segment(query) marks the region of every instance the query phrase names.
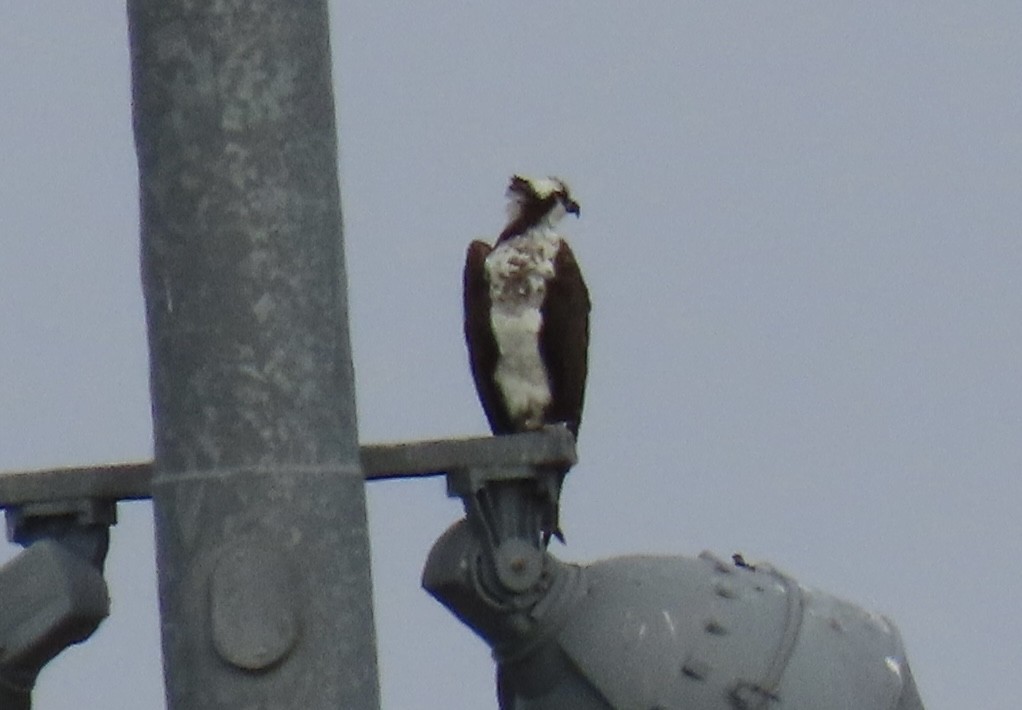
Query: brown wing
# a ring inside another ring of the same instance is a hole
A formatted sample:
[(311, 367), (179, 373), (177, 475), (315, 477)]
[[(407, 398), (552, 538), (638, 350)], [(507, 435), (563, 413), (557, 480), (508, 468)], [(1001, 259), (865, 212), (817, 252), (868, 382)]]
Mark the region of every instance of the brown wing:
[(488, 281), (485, 270), (485, 259), (493, 249), (490, 245), (481, 241), (472, 241), (467, 251), (463, 282), (464, 330), (472, 373), (478, 395), (493, 434), (513, 433), (513, 428), (494, 378), (499, 355), (498, 347), (492, 331), (490, 319), (491, 304)]
[(565, 241), (555, 257), (555, 277), (549, 281), (543, 307), (543, 323), (540, 334), (541, 354), (547, 366), (552, 398), (545, 417), (549, 423), (565, 422), (576, 437), (581, 422), (587, 373), (587, 356), (589, 336), (589, 314), (591, 307), (588, 291), (573, 253)]

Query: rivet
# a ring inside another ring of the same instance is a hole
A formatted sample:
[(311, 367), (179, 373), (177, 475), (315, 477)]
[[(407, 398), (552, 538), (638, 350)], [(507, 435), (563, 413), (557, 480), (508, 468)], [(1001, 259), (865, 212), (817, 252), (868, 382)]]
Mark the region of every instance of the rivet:
[(694, 680), (703, 681), (709, 673), (710, 669), (707, 663), (696, 660), (690, 659), (681, 666), (681, 672), (684, 677)]
[(714, 635), (725, 635), (729, 632), (721, 623), (714, 619), (711, 619), (706, 622), (703, 629), (708, 633)]
[(717, 596), (728, 599), (734, 599), (737, 597), (737, 593), (731, 585), (718, 582), (714, 587), (714, 592)]

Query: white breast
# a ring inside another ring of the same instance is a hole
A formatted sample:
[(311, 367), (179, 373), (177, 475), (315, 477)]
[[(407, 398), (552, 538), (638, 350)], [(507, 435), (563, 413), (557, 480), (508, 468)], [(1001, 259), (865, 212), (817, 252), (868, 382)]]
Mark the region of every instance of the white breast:
[(539, 334), (543, 324), (541, 309), (546, 292), (546, 283), (555, 276), (554, 259), (561, 242), (557, 235), (536, 230), (503, 242), (487, 257), (485, 266), (490, 286), (492, 329), (500, 352), (495, 374), (496, 383), (501, 392), (512, 419), (530, 429), (542, 426), (544, 413), (550, 402), (551, 394), (546, 370), (539, 353)]

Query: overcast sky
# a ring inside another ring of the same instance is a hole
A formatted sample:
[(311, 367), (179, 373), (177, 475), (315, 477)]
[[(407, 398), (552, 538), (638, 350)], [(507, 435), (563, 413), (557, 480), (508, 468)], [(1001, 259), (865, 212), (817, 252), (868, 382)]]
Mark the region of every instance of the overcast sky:
[[(369, 442), (485, 433), (460, 337), (460, 270), (467, 241), (497, 234), (504, 216), (504, 187), (511, 172), (564, 177), (582, 205), (582, 218), (565, 225), (594, 297), (590, 382), (578, 465), (569, 478), (561, 510), (569, 544), (554, 553), (581, 562), (627, 553), (697, 554), (704, 549), (771, 562), (804, 583), (889, 615), (899, 627), (927, 710), (1014, 707), (1022, 650), (1018, 598), (1022, 550), (1022, 377), (1018, 366), (1022, 342), (1022, 3), (938, 0), (858, 3), (647, 2), (402, 3), (362, 1), (331, 4), (360, 439)], [(121, 3), (0, 2), (0, 471), (151, 458), (147, 352), (138, 264), (137, 174), (131, 130), (126, 22)], [(487, 648), (418, 587), (422, 564), (433, 541), (461, 512), (438, 481), (372, 483), (369, 506), (383, 707), (429, 709), (496, 707)], [(113, 613), (92, 639), (46, 667), (35, 696), (37, 710), (157, 708), (163, 706), (150, 505), (121, 504), (107, 567)]]

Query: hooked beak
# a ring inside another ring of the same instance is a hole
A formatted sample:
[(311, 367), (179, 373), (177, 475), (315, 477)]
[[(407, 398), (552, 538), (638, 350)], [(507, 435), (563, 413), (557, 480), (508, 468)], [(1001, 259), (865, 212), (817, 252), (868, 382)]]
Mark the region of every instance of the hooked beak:
[(569, 200), (565, 205), (565, 209), (568, 214), (574, 214), (576, 217), (580, 217), (580, 207), (578, 203), (573, 200)]

